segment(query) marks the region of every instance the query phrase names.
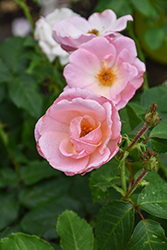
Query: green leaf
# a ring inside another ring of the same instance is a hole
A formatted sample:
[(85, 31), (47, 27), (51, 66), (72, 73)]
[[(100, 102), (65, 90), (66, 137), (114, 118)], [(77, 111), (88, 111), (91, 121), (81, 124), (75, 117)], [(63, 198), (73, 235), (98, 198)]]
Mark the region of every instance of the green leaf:
[(130, 239), (134, 224), (134, 210), (132, 204), (126, 202), (120, 201), (113, 201), (111, 202), (110, 202), (100, 210), (97, 220), (97, 224), (95, 230), (97, 241), (97, 250), (106, 250), (115, 249), (124, 249)]
[(80, 203), (79, 203), (75, 200), (68, 197), (64, 197), (57, 199), (53, 199), (49, 201), (45, 204), (43, 204), (27, 213), (22, 220), (21, 223), (22, 228), (24, 232), (32, 234), (35, 234), (41, 237), (43, 237), (47, 239), (53, 239), (57, 237), (58, 237), (55, 226), (57, 222), (57, 219), (60, 213), (67, 209), (76, 211), (77, 212), (81, 210)]
[(94, 242), (94, 237), (93, 232), (91, 227), (85, 220), (80, 218), (77, 214), (72, 211), (67, 211), (66, 209), (58, 218), (58, 219), (56, 227), (57, 227), (57, 231), (60, 237), (60, 243), (61, 247), (65, 250), (93, 250)]
[(99, 0), (96, 6), (95, 11), (100, 12), (104, 11), (106, 9), (110, 9), (114, 11), (117, 15), (119, 17), (120, 17), (127, 14), (132, 14), (132, 7), (131, 7), (129, 2), (125, 0), (115, 0), (109, 1)]
[(18, 212), (19, 208), (18, 203), (16, 199), (16, 194), (14, 193), (9, 193), (1, 192), (0, 195), (0, 213), (1, 217), (0, 224), (0, 230), (1, 230), (16, 220), (18, 216)]
[(142, 95), (141, 96), (141, 104), (147, 111), (149, 107), (150, 104), (151, 106), (153, 101), (156, 105), (157, 103), (157, 111), (160, 112), (167, 112), (167, 105), (164, 105), (165, 102), (166, 104), (167, 96), (167, 86), (161, 86), (157, 87), (154, 87), (144, 91)]
[(153, 128), (149, 136), (149, 137), (154, 138), (156, 138), (167, 139), (167, 122), (165, 122), (161, 121), (160, 123), (159, 121), (159, 124)]
[(154, 151), (158, 152), (159, 153), (163, 153), (167, 152), (167, 139), (152, 138), (149, 140)]
[(135, 9), (142, 13), (143, 15), (148, 16), (153, 16), (157, 14), (157, 11), (154, 5), (155, 4), (153, 4), (148, 0), (130, 0), (133, 5)]
[(4, 62), (3, 62), (1, 58), (0, 59), (0, 83), (7, 82), (11, 79), (11, 76), (9, 71), (7, 67)]
[(113, 186), (111, 185), (120, 182), (120, 176), (119, 178), (120, 172), (120, 171), (117, 167), (116, 161), (112, 160), (102, 166), (98, 169), (91, 173), (90, 181), (89, 184), (93, 200), (93, 202), (98, 202), (96, 201), (102, 200), (108, 198), (113, 199), (120, 198), (120, 194), (118, 198), (118, 195), (116, 191), (112, 189), (113, 192), (109, 192), (108, 188)]
[(9, 96), (12, 101), (18, 108), (22, 108), (28, 112), (31, 115), (38, 118), (41, 114), (42, 106), (42, 96), (40, 93), (35, 81), (31, 76), (26, 74), (23, 74), (18, 77), (19, 78), (15, 78), (12, 80), (13, 81), (8, 83), (9, 95)]
[(50, 244), (36, 236), (32, 236), (21, 233), (14, 233), (8, 236), (9, 237), (3, 238), (0, 242), (0, 250), (38, 250), (54, 250), (51, 246)]
[(138, 124), (142, 122), (142, 119), (137, 115), (135, 111), (131, 106), (127, 104), (125, 108), (124, 108), (119, 111), (122, 122), (122, 131), (123, 135), (125, 132), (126, 134), (132, 131)]
[(159, 48), (162, 44), (165, 38), (165, 35), (163, 29), (158, 27), (153, 27), (148, 29), (147, 29), (145, 33), (145, 41), (150, 48), (151, 50), (155, 50)]
[(145, 109), (140, 105), (134, 102), (129, 102), (128, 104), (132, 109), (133, 107), (133, 109), (136, 113), (138, 115), (142, 115), (146, 113), (148, 111)]
[(137, 202), (140, 208), (153, 215), (162, 218), (167, 219), (167, 183), (157, 182), (156, 183), (150, 184), (144, 188), (140, 194), (139, 194)]
[(142, 250), (146, 250), (144, 249), (151, 250), (159, 250), (157, 249), (166, 250), (167, 248), (167, 238), (165, 237), (165, 233), (163, 229), (160, 225), (159, 223), (149, 220), (143, 221), (142, 219), (136, 227), (132, 236), (132, 238), (126, 249), (127, 250), (135, 250), (133, 249)]
[(0, 59), (1, 57), (3, 62), (11, 73), (18, 74), (18, 75), (24, 71), (27, 67), (29, 63), (29, 60), (27, 56), (28, 51), (29, 50), (25, 48), (24, 45), (25, 38), (17, 37), (7, 38), (1, 45), (0, 43)]
[(71, 184), (70, 179), (66, 178), (61, 178), (57, 179), (53, 178), (55, 179), (50, 179), (39, 183), (31, 187), (26, 188), (22, 188), (22, 190), (20, 190), (19, 197), (20, 203), (29, 208), (34, 208), (55, 198), (59, 198), (66, 194)]
[(25, 184), (30, 185), (37, 183), (43, 179), (49, 178), (49, 177), (53, 176), (57, 176), (61, 173), (55, 169), (51, 167), (47, 161), (32, 161), (26, 166), (21, 167), (20, 176), (22, 180)]

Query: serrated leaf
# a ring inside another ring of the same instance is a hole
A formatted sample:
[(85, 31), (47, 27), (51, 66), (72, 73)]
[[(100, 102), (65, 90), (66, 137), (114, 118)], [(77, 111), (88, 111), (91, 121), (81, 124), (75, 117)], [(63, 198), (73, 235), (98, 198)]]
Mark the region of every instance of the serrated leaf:
[(77, 212), (81, 210), (81, 208), (80, 203), (73, 199), (64, 196), (64, 197), (57, 199), (53, 199), (49, 201), (45, 204), (43, 204), (36, 208), (32, 210), (24, 216), (21, 222), (21, 225), (24, 232), (37, 235), (48, 239), (53, 239), (58, 237), (56, 230), (56, 226), (58, 216), (65, 210), (67, 209), (72, 210)]
[(145, 40), (146, 44), (150, 47), (151, 50), (155, 50), (159, 48), (162, 44), (165, 39), (165, 34), (162, 28), (157, 27), (154, 27), (147, 29), (145, 33)]
[(26, 110), (28, 113), (34, 117), (38, 117), (41, 115), (42, 105), (42, 97), (37, 86), (35, 81), (31, 76), (26, 74), (23, 74), (16, 78), (14, 78), (12, 82), (8, 82), (9, 96), (12, 101), (18, 108), (22, 108)]
[(140, 208), (153, 215), (162, 218), (167, 219), (167, 183), (157, 182), (156, 183), (150, 184), (144, 188), (140, 194), (139, 194), (137, 202)]
[(61, 247), (65, 250), (93, 250), (94, 243), (94, 239), (93, 232), (91, 227), (85, 220), (80, 218), (77, 214), (72, 211), (65, 211), (59, 216), (56, 227), (58, 233), (60, 237), (60, 243)]
[(148, 111), (146, 110), (142, 107), (142, 106), (138, 104), (133, 102), (129, 102), (128, 105), (133, 108), (133, 109), (136, 113), (138, 115), (142, 115), (146, 113)]
[(142, 119), (137, 115), (135, 111), (131, 106), (127, 104), (125, 108), (124, 108), (119, 111), (122, 123), (122, 130), (121, 128), (122, 133), (126, 133), (126, 134), (132, 131), (138, 124), (142, 122)]
[(36, 236), (32, 236), (21, 233), (14, 233), (8, 236), (9, 237), (3, 238), (0, 242), (0, 250), (37, 250), (54, 250), (53, 247), (52, 248), (50, 244)]
[[(120, 174), (120, 170), (117, 167), (117, 165), (115, 161), (113, 159), (106, 164), (102, 166), (98, 169), (91, 173), (90, 181), (89, 184), (91, 192), (92, 198), (93, 198), (93, 202), (98, 202), (96, 201), (102, 200), (112, 195), (108, 190), (108, 188), (112, 186), (111, 184), (117, 183), (120, 178), (117, 176)], [(113, 199), (116, 199), (115, 192), (113, 194)], [(111, 196), (110, 199), (112, 199)]]
[(130, 239), (134, 224), (134, 210), (132, 204), (126, 202), (120, 201), (114, 201), (110, 202), (101, 209), (98, 216), (95, 230), (97, 241), (97, 250), (108, 250), (115, 249), (124, 249)]
[(148, 16), (153, 16), (157, 14), (157, 11), (154, 5), (148, 0), (139, 0), (141, 1), (135, 0), (130, 0), (132, 3), (135, 9), (142, 13), (143, 15)]
[(159, 223), (149, 220), (145, 220), (144, 222), (142, 219), (136, 227), (132, 236), (132, 238), (126, 249), (127, 250), (135, 250), (133, 249), (142, 250), (146, 250), (144, 249), (151, 250), (159, 250), (157, 249), (166, 250), (167, 248), (167, 238), (165, 237), (165, 233), (163, 229), (160, 225)]

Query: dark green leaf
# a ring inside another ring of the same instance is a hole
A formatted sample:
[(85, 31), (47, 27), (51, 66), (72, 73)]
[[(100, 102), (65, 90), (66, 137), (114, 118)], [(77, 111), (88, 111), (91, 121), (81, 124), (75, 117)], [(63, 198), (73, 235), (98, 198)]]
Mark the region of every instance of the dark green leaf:
[(134, 102), (129, 102), (128, 105), (133, 108), (133, 109), (136, 113), (138, 115), (142, 115), (146, 113), (148, 111), (145, 109), (140, 105)]
[(3, 192), (5, 193), (0, 193), (0, 216), (1, 214), (0, 223), (0, 230), (1, 230), (12, 223), (13, 222), (17, 219), (18, 215), (18, 211), (19, 207), (16, 198), (16, 194), (14, 193), (7, 193)]
[(3, 250), (40, 250), (54, 250), (49, 243), (48, 243), (36, 236), (32, 236), (21, 233), (14, 233), (10, 235), (6, 238), (3, 238), (0, 242), (0, 249)]
[(27, 67), (29, 63), (29, 60), (27, 56), (28, 51), (24, 46), (24, 38), (18, 37), (7, 38), (1, 45), (0, 43), (0, 58), (2, 58), (3, 62), (11, 73), (18, 74), (18, 75), (24, 71)]
[(158, 27), (153, 27), (148, 29), (147, 29), (145, 33), (145, 41), (150, 48), (151, 50), (155, 50), (159, 48), (162, 44), (165, 38), (165, 35), (163, 29)]
[(60, 243), (61, 247), (65, 250), (93, 250), (94, 243), (94, 239), (93, 232), (91, 227), (85, 220), (80, 218), (77, 214), (72, 211), (67, 211), (67, 210), (61, 214), (58, 218), (56, 229), (60, 237)]
[(159, 153), (163, 153), (167, 152), (167, 139), (165, 139), (153, 138), (149, 140), (154, 151), (158, 152)]
[(64, 197), (57, 199), (53, 199), (45, 204), (43, 204), (40, 206), (32, 210), (24, 216), (24, 217), (21, 222), (22, 227), (24, 231), (31, 234), (35, 234), (39, 236), (43, 237), (47, 239), (53, 239), (57, 237), (58, 237), (56, 230), (56, 227), (57, 219), (60, 213), (67, 209), (76, 211), (76, 212), (81, 210), (80, 204), (75, 200), (68, 197)]
[(38, 118), (41, 114), (42, 106), (42, 97), (36, 84), (36, 83), (32, 77), (26, 74), (22, 74), (20, 77), (16, 78), (13, 79), (13, 81), (8, 83), (9, 94), (10, 98), (15, 105), (19, 108), (23, 108), (24, 109), (31, 115)]
[(128, 14), (132, 14), (132, 9), (129, 2), (125, 0), (117, 0), (107, 1), (99, 0), (96, 6), (95, 11), (100, 12), (104, 11), (106, 9), (110, 9), (114, 11), (117, 15), (118, 17)]
[[(110, 199), (116, 199), (115, 192), (111, 193), (109, 192), (108, 188), (112, 186), (111, 184), (117, 183), (120, 179), (119, 174), (120, 176), (120, 171), (117, 167), (117, 165), (115, 161), (113, 160), (111, 161), (110, 161), (106, 164), (102, 166), (98, 169), (91, 173), (90, 181), (89, 185), (91, 190), (92, 197), (94, 202), (108, 198), (110, 195)], [(117, 192), (116, 195), (118, 195)], [(113, 198), (112, 196), (113, 193)]]
[(149, 105), (152, 105), (152, 101), (153, 102), (158, 105), (157, 107), (157, 111), (160, 112), (167, 112), (167, 105), (164, 105), (165, 102), (166, 104), (167, 96), (167, 86), (161, 86), (157, 87), (154, 87), (144, 91), (142, 95), (141, 96), (141, 104), (147, 111), (149, 107)]
[(55, 198), (59, 198), (66, 194), (70, 185), (70, 179), (66, 178), (60, 178), (58, 179), (50, 179), (39, 183), (33, 186), (34, 187), (23, 188), (20, 191), (19, 197), (21, 204), (29, 208), (33, 208), (39, 205), (47, 202)]
[(167, 184), (162, 182), (156, 182), (152, 184), (150, 184), (144, 188), (140, 194), (139, 194), (137, 203), (138, 203), (140, 208), (153, 215), (162, 218), (167, 219)]
[(97, 219), (97, 223), (95, 231), (96, 232), (97, 242), (97, 249), (100, 250), (108, 250), (115, 249), (124, 249), (130, 239), (134, 224), (134, 211), (133, 206), (129, 203), (128, 203), (121, 201), (113, 201), (111, 202), (110, 202), (105, 206), (101, 209)]
[(153, 128), (149, 136), (149, 137), (154, 138), (156, 138), (167, 139), (167, 122), (165, 122), (161, 121), (160, 123), (159, 121), (159, 124)]
[(157, 14), (157, 11), (154, 5), (155, 4), (153, 4), (148, 0), (130, 0), (133, 5), (135, 9), (142, 13), (143, 15), (148, 16), (153, 16)]
[(38, 182), (43, 179), (48, 178), (52, 176), (57, 176), (61, 173), (60, 172), (51, 167), (47, 161), (31, 161), (28, 165), (21, 168), (20, 176), (21, 178), (25, 183), (25, 184), (30, 185), (34, 184)]
[(11, 76), (9, 71), (7, 67), (4, 62), (3, 62), (1, 58), (0, 59), (0, 83), (7, 82), (11, 79)]
[(167, 248), (167, 239), (165, 236), (165, 234), (163, 228), (156, 222), (149, 220), (143, 221), (142, 219), (136, 227), (132, 236), (132, 238), (126, 249), (127, 250), (135, 250), (133, 249), (140, 250), (146, 250), (144, 249), (151, 250), (166, 250)]
[(142, 122), (142, 119), (138, 116), (133, 108), (127, 104), (126, 107), (120, 110), (120, 115), (122, 123), (122, 130), (121, 130), (123, 134), (126, 133), (128, 133), (132, 131), (138, 124)]

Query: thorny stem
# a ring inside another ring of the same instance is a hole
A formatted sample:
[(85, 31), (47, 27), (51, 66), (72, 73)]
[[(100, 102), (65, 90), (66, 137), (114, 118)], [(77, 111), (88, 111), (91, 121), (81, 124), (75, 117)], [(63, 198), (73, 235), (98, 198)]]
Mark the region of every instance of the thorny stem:
[(138, 176), (130, 190), (127, 192), (126, 197), (128, 197), (135, 191), (138, 186), (140, 181), (146, 176), (148, 172), (144, 169), (143, 170), (139, 176)]
[(149, 128), (147, 124), (145, 122), (142, 128), (135, 137), (127, 148), (127, 151), (129, 151), (132, 147), (139, 139), (148, 129)]
[(123, 191), (126, 193), (127, 189), (126, 185), (126, 181), (125, 168), (125, 160), (129, 153), (130, 152), (125, 151), (123, 159), (121, 160), (119, 165), (121, 170), (121, 182)]

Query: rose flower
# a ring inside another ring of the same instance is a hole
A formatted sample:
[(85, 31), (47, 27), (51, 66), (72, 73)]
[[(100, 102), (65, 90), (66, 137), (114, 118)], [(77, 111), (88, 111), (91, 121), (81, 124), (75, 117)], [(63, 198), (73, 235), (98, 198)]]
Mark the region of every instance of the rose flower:
[(46, 112), (44, 116), (40, 118), (35, 127), (35, 137), (39, 154), (46, 159), (53, 168), (63, 171), (66, 175), (83, 174), (99, 167), (110, 160), (117, 153), (119, 149), (118, 145), (121, 140), (120, 129), (121, 131), (121, 124), (117, 109), (115, 107), (111, 101), (103, 97), (95, 95), (95, 94), (88, 90), (83, 90), (78, 88), (74, 88), (63, 92), (59, 97)]
[(116, 15), (112, 10), (108, 9), (100, 13), (94, 13), (86, 20), (85, 18), (77, 16), (73, 17), (66, 18), (57, 22), (53, 25), (53, 31), (52, 35), (56, 42), (60, 44), (63, 49), (69, 52), (71, 52), (77, 49), (82, 44), (98, 36), (106, 36), (104, 37), (111, 35), (116, 32), (122, 31), (126, 28), (127, 20), (132, 21), (133, 19), (131, 15), (126, 15), (117, 19)]
[(81, 45), (80, 48), (72, 53), (69, 58), (69, 64), (65, 67), (64, 72), (64, 76), (68, 85), (66, 88), (74, 88), (72, 87), (86, 88), (90, 90), (96, 94), (104, 96), (107, 98), (112, 100), (116, 106), (118, 110), (124, 107), (128, 102), (134, 95), (137, 89), (142, 85), (143, 81), (143, 75), (145, 71), (145, 64), (137, 58), (137, 53), (135, 44), (133, 40), (125, 36), (121, 35), (117, 35), (116, 37), (107, 39), (103, 37), (97, 37), (86, 43)]

